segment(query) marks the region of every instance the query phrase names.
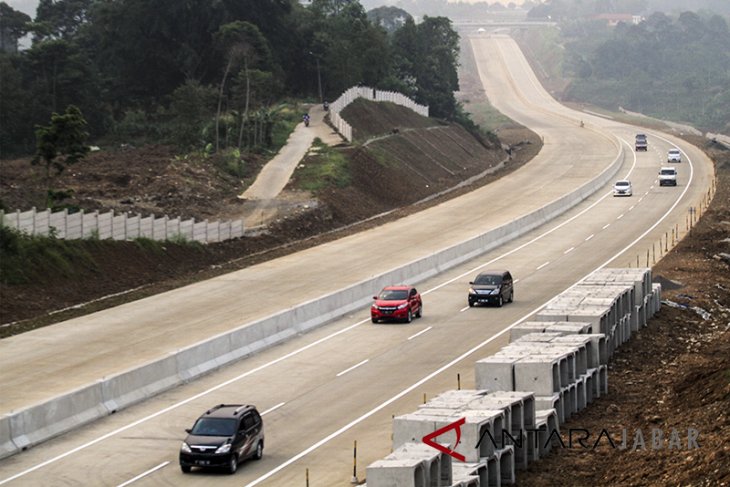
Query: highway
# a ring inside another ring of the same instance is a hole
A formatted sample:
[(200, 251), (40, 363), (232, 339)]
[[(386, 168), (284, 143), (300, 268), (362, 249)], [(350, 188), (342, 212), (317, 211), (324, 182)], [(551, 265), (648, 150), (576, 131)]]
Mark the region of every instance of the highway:
[[(457, 373), (463, 389), (473, 387), (473, 362), (506, 344), (505, 330), (532, 314), (551, 298), (600, 266), (646, 265), (647, 250), (660, 257), (656, 244), (677, 229), (684, 235), (689, 207), (697, 207), (712, 183), (712, 164), (700, 150), (674, 137), (649, 131), (649, 152), (635, 154), (632, 145), (637, 128), (568, 109), (558, 104), (542, 89), (513, 40), (496, 36), (471, 39), (484, 88), (497, 109), (544, 136), (544, 149), (532, 162), (493, 184), (415, 215), (354, 236), (162, 296), (51, 327), (45, 333), (0, 341), (0, 379), (2, 412), (178, 347), (186, 340), (225, 331), (244, 318), (251, 319), (314, 297), (392, 266), (503, 224), (562, 195), (611, 164), (623, 147), (623, 163), (615, 179), (630, 177), (635, 195), (628, 198), (611, 197), (610, 184), (558, 218), (471, 261), (417, 284), (424, 297), (424, 317), (409, 324), (371, 324), (365, 308), (206, 376), (0, 462), (0, 485), (304, 485), (307, 468), (311, 486), (350, 485), (353, 441), (358, 441), (358, 476), (364, 478), (365, 466), (389, 453), (391, 416), (411, 412), (427, 397), (457, 386)], [(266, 445), (262, 461), (244, 463), (234, 477), (215, 472), (181, 473), (176, 458), (185, 431), (203, 410), (221, 402), (256, 404), (265, 419)], [(466, 307), (467, 284), (480, 269), (508, 268), (516, 279), (515, 302), (500, 308)], [(678, 187), (658, 187), (657, 173), (670, 146), (683, 150)], [(59, 341), (53, 355), (47, 352), (54, 337)], [(20, 361), (18, 349), (29, 355)]]

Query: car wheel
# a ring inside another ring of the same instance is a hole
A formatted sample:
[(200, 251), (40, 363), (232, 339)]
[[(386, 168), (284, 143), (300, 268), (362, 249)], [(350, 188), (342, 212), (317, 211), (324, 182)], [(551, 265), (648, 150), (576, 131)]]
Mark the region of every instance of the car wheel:
[(498, 307), (502, 307), (504, 303), (504, 301), (502, 295), (500, 294), (498, 298), (497, 305)]
[(468, 303), (469, 307), (474, 307), (475, 303), (473, 301), (469, 300)]
[(235, 474), (237, 470), (238, 466), (238, 459), (236, 454), (235, 453), (231, 455), (231, 458), (228, 467), (228, 473), (231, 474)]
[(417, 318), (422, 318), (423, 304), (421, 303), (417, 312), (415, 316)]
[(191, 471), (191, 467), (186, 465), (180, 465), (181, 471), (184, 473), (190, 473)]
[(407, 314), (406, 321), (406, 323), (411, 323), (413, 318), (413, 316), (411, 310), (409, 310)]
[(259, 440), (254, 456), (254, 460), (260, 460), (263, 456), (263, 442)]
[(378, 319), (374, 318), (371, 318), (372, 323), (376, 324), (378, 323)]
[(514, 298), (514, 291), (512, 291), (511, 290), (510, 295), (508, 302), (511, 303), (513, 302)]

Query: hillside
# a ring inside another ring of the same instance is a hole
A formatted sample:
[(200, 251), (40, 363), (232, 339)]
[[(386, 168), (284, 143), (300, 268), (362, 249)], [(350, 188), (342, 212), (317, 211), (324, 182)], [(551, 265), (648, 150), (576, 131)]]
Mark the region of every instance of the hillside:
[[(270, 226), (265, 234), (202, 247), (168, 242), (157, 247), (138, 242), (120, 243), (93, 241), (77, 243), (81, 250), (68, 265), (35, 269), (27, 283), (10, 285), (0, 282), (0, 323), (20, 322), (0, 329), (2, 337), (138, 298), (256, 263), (358, 230), (364, 225), (317, 237), (321, 234), (385, 212), (391, 213), (366, 224), (372, 226), (422, 208), (408, 205), (454, 186), (498, 164), (506, 155), (502, 148), (484, 146), (459, 127), (442, 124), (385, 103), (366, 107), (353, 104), (345, 115), (357, 132), (385, 138), (365, 144), (326, 149), (327, 153), (343, 164), (347, 177), (340, 181), (321, 176), (328, 161), (314, 152), (300, 166), (312, 169), (318, 188), (312, 192), (301, 189), (303, 177), (299, 170), (283, 197), (286, 203), (281, 219)], [(63, 174), (56, 185), (73, 191), (66, 203), (90, 210), (136, 211), (214, 219), (240, 216), (242, 202), (236, 198), (244, 184), (249, 183), (256, 174), (248, 173), (243, 181), (224, 170), (224, 161), (199, 156), (177, 154), (170, 146), (146, 146), (95, 152)], [(17, 159), (0, 164), (0, 200), (9, 211), (41, 206), (44, 187), (39, 168), (30, 165), (29, 159)], [(504, 170), (472, 183), (479, 186), (529, 160), (540, 148), (539, 138), (527, 130), (514, 130), (504, 134), (503, 142), (522, 146)], [(75, 306), (116, 293), (123, 294), (78, 307)], [(0, 277), (5, 278), (5, 257), (0, 264)], [(462, 188), (441, 198), (451, 197), (468, 189)], [(75, 308), (48, 316), (47, 313), (70, 307)], [(48, 247), (45, 251), (56, 255), (62, 251)], [(398, 126), (399, 134), (389, 133)]]

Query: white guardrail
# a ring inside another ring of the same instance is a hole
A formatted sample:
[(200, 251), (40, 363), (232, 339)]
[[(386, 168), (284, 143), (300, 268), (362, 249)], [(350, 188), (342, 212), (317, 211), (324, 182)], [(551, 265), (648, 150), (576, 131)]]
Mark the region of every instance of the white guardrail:
[(368, 87), (356, 86), (347, 90), (336, 100), (330, 104), (330, 119), (332, 123), (341, 135), (348, 141), (352, 142), (352, 127), (340, 116), (340, 112), (348, 105), (358, 98), (364, 98), (372, 101), (389, 102), (408, 108), (425, 117), (429, 117), (429, 107), (417, 103), (401, 93), (388, 91), (381, 91)]
[(103, 213), (97, 211), (86, 213), (82, 210), (76, 213), (70, 213), (66, 210), (51, 212), (50, 210), (38, 211), (34, 208), (29, 211), (6, 213), (0, 209), (0, 224), (30, 235), (48, 236), (52, 234), (59, 239), (84, 239), (91, 238), (121, 240), (132, 240), (138, 238), (148, 238), (154, 240), (182, 239), (204, 243), (219, 242), (243, 236), (244, 230), (243, 220), (221, 221), (212, 222), (189, 219), (150, 216), (144, 217), (140, 215), (116, 214), (114, 211)]

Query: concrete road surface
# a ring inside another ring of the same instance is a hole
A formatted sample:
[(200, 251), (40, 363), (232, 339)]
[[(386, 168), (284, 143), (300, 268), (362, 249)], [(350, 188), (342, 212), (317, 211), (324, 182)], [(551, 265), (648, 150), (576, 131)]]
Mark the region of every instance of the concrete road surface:
[[(493, 103), (508, 116), (532, 128), (545, 138), (545, 148), (534, 161), (501, 180), (416, 215), (303, 252), (117, 308), (0, 341), (0, 412), (8, 411), (172, 351), (184, 345), (323, 294), (492, 228), (542, 205), (598, 173), (615, 158), (620, 143), (627, 147), (617, 179), (629, 177), (634, 185), (633, 198), (612, 198), (609, 184), (569, 212), (518, 239), (424, 282), (415, 283), (424, 296), (424, 317), (409, 324), (371, 324), (366, 308), (197, 380), (13, 457), (0, 461), (0, 485), (304, 485), (306, 469), (312, 486), (350, 485), (353, 441), (358, 440), (358, 474), (362, 479), (366, 465), (390, 452), (390, 417), (412, 411), (427, 397), (454, 387), (459, 373), (463, 389), (473, 387), (473, 362), (505, 344), (504, 330), (535, 312), (544, 303), (598, 267), (632, 265), (672, 228), (684, 229), (688, 209), (698, 204), (713, 179), (712, 165), (699, 149), (669, 136), (649, 131), (650, 151), (636, 154), (629, 146), (636, 128), (567, 110), (551, 99), (538, 83), (515, 43), (507, 37), (473, 39), (472, 43), (483, 83)], [(244, 463), (235, 477), (213, 472), (181, 473), (176, 459), (184, 431), (209, 406), (223, 402), (254, 403), (264, 415), (266, 445), (262, 461)], [(508, 268), (516, 278), (514, 303), (501, 308), (467, 307), (467, 284), (479, 270), (491, 267)], [(658, 187), (657, 172), (670, 145), (684, 151), (678, 187)]]

